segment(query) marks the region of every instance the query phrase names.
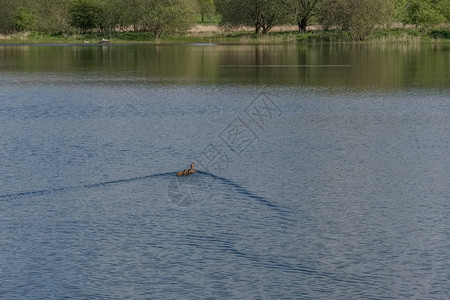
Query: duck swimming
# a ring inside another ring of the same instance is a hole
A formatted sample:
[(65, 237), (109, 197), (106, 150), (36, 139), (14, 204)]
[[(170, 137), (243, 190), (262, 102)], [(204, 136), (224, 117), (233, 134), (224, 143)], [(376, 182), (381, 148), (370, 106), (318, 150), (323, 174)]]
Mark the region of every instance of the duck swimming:
[(195, 165), (196, 164), (192, 163), (191, 162), (190, 169), (185, 170), (177, 172), (176, 175), (177, 176), (189, 176), (194, 173), (196, 173), (196, 170), (194, 169)]

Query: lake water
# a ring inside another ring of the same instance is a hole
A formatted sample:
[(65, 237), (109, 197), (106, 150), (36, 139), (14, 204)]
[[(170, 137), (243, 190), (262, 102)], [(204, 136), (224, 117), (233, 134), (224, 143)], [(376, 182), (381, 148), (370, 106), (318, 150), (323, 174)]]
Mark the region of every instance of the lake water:
[[(450, 45), (245, 45), (190, 45), (88, 46), (0, 45), (0, 299), (448, 299), (450, 290)], [(199, 171), (189, 178), (175, 177), (175, 172), (189, 167), (195, 161)]]

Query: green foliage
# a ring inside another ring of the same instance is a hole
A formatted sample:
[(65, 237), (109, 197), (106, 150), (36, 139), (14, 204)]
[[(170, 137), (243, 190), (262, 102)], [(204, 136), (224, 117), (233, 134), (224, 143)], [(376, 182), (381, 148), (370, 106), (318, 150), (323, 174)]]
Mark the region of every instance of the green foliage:
[(99, 5), (100, 9), (98, 23), (99, 26), (103, 32), (107, 32), (110, 36), (115, 31), (117, 27), (121, 27), (126, 25), (125, 12), (127, 8), (124, 1), (120, 0), (100, 0)]
[(33, 1), (29, 0), (21, 0), (27, 3), (26, 7), (31, 10), (34, 14), (36, 18), (36, 30), (45, 32), (62, 31), (67, 31), (70, 29), (69, 20), (69, 15), (68, 8), (70, 1), (66, 0), (37, 0)]
[[(278, 32), (268, 33), (267, 35), (253, 34), (246, 31), (236, 31), (224, 34), (220, 33), (206, 37), (192, 36), (167, 36), (156, 42), (185, 43), (229, 43), (252, 44), (308, 43), (345, 43), (349, 42), (354, 43), (353, 39), (349, 32), (337, 30), (331, 30), (327, 31), (311, 31), (306, 33), (286, 32)], [(369, 39), (360, 43), (413, 43), (450, 41), (450, 31), (446, 30), (433, 30), (427, 33), (416, 29), (406, 28), (396, 28), (390, 29), (385, 28), (381, 29), (376, 29)], [(104, 33), (97, 31), (93, 31), (80, 35), (75, 35), (62, 32), (50, 33), (36, 32), (32, 31), (27, 36), (27, 42), (32, 43), (81, 43), (85, 40), (95, 43), (104, 38)], [(115, 43), (132, 43), (148, 42), (154, 40), (154, 35), (149, 32), (138, 31), (140, 32), (126, 31), (128, 32), (112, 32), (110, 39)], [(19, 34), (13, 34), (8, 42), (23, 42), (23, 35)]]
[(323, 1), (321, 0), (289, 0), (285, 2), (288, 6), (289, 10), (293, 16), (293, 20), (298, 24), (299, 32), (305, 32), (309, 22), (310, 18), (317, 13), (317, 9)]
[(446, 22), (450, 22), (450, 0), (437, 0), (436, 7), (437, 9), (444, 18), (445, 16)]
[(320, 32), (300, 33), (298, 34), (297, 39), (299, 42), (314, 43), (324, 43), (347, 42), (351, 41), (351, 37), (349, 33), (344, 31), (322, 31), (324, 32)]
[(94, 0), (72, 0), (69, 5), (70, 23), (73, 26), (80, 29), (84, 33), (89, 30), (98, 27), (100, 24), (102, 10), (100, 4)]
[(138, 31), (140, 28), (140, 24), (142, 17), (143, 12), (143, 8), (146, 2), (149, 2), (145, 0), (121, 0), (124, 4), (124, 10), (122, 13), (122, 21), (123, 25), (132, 26), (132, 27), (134, 31)]
[[(311, 20), (319, 22), (325, 30), (335, 30), (332, 35), (333, 39), (337, 32), (346, 32), (355, 40), (365, 40), (371, 37), (378, 29), (388, 27), (393, 21), (414, 25), (424, 31), (443, 28), (450, 22), (450, 0), (214, 0), (42, 0), (0, 0), (0, 33), (10, 33), (35, 30), (42, 33), (59, 32), (70, 34), (74, 27), (84, 33), (90, 30), (112, 36), (118, 31), (146, 31), (157, 37), (185, 32), (198, 22), (210, 21), (234, 28), (241, 26), (250, 26), (258, 33), (267, 34), (274, 25), (297, 24), (300, 32), (304, 32)], [(220, 14), (215, 15), (215, 7)]]
[(368, 38), (374, 31), (377, 26), (382, 26), (388, 24), (392, 21), (394, 9), (391, 1), (387, 0), (359, 0), (350, 21), (350, 28), (349, 26), (350, 33), (354, 39), (359, 40), (364, 40)]
[(450, 40), (450, 30), (432, 30), (431, 32), (430, 30), (429, 36), (434, 39), (445, 39)]
[(369, 41), (379, 43), (420, 43), (427, 40), (429, 41), (429, 37), (425, 35), (417, 30), (409, 28), (393, 28), (391, 29), (384, 28), (380, 29), (376, 29), (369, 40)]
[(403, 23), (404, 25), (407, 18), (407, 8), (408, 0), (393, 0), (394, 14), (393, 12), (394, 20), (394, 21)]
[(152, 0), (142, 7), (141, 24), (144, 29), (150, 31), (158, 39), (164, 35), (177, 33), (186, 31), (192, 27), (195, 23), (195, 16), (198, 11), (197, 0)]
[(350, 26), (349, 24), (351, 16), (351, 12), (349, 6), (349, 2), (345, 0), (323, 0), (323, 4), (319, 13), (318, 19), (321, 24), (326, 31), (330, 28), (335, 28), (341, 30), (348, 30)]
[(201, 23), (205, 22), (204, 21), (205, 16), (210, 19), (210, 23), (211, 21), (211, 19), (215, 12), (215, 6), (213, 0), (197, 0), (199, 9), (201, 14)]
[(354, 40), (365, 40), (371, 35), (376, 27), (389, 24), (393, 17), (394, 8), (393, 7), (393, 3), (389, 0), (324, 0), (319, 19), (324, 28), (335, 28), (346, 31), (349, 31)]
[(254, 27), (256, 33), (262, 32), (265, 35), (273, 26), (286, 23), (289, 17), (288, 8), (283, 0), (215, 0), (216, 7), (220, 14), (221, 12), (223, 25), (236, 26), (250, 26)]
[(14, 28), (17, 32), (21, 32), (33, 29), (35, 24), (35, 18), (33, 14), (27, 9), (23, 7), (19, 7), (13, 19), (13, 24)]
[(210, 26), (211, 25), (214, 25), (219, 26), (221, 23), (222, 19), (220, 14), (214, 14), (210, 17), (207, 17), (205, 21), (205, 16), (203, 16), (203, 22), (202, 19), (202, 14), (200, 13), (198, 13), (196, 18), (196, 22), (199, 23), (208, 22)]
[(4, 33), (8, 33), (12, 31), (13, 31), (13, 17), (15, 12), (17, 8), (18, 7), (14, 5), (14, 2), (10, 1), (0, 0), (0, 32)]
[(421, 27), (424, 29), (428, 29), (434, 26), (447, 21), (447, 18), (441, 14), (440, 9), (444, 9), (445, 14), (445, 8), (449, 6), (447, 3), (449, 0), (440, 1), (424, 0), (408, 0), (406, 21), (411, 24)]

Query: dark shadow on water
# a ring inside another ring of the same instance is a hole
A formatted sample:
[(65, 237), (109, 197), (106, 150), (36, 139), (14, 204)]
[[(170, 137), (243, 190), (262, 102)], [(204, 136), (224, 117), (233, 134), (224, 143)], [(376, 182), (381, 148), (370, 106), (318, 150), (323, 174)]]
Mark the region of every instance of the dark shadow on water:
[[(224, 185), (234, 188), (234, 190), (240, 194), (249, 198), (263, 205), (272, 210), (274, 210), (284, 215), (288, 213), (288, 211), (282, 208), (275, 203), (264, 197), (256, 195), (242, 186), (238, 183), (229, 179), (222, 177), (207, 172), (199, 171), (198, 170), (198, 174), (209, 177), (215, 181)], [(210, 187), (214, 189), (214, 186)]]
[[(176, 172), (170, 172), (166, 173), (161, 173), (124, 179), (88, 184), (75, 186), (63, 187), (51, 189), (46, 189), (31, 191), (26, 191), (1, 195), (0, 196), (0, 200), (10, 199), (29, 196), (38, 196), (51, 194), (61, 192), (66, 192), (79, 189), (91, 189), (116, 185), (154, 178), (165, 178), (163, 177), (171, 178), (175, 176)], [(278, 205), (267, 199), (261, 196), (256, 195), (239, 184), (229, 179), (225, 178), (210, 173), (199, 171), (194, 175), (204, 179), (209, 178), (214, 180), (214, 182), (220, 183), (225, 186), (231, 187), (240, 194), (254, 200), (270, 209), (275, 210), (280, 213), (287, 213), (287, 211), (283, 209)], [(214, 189), (214, 186), (210, 187)]]
[(72, 190), (81, 189), (89, 189), (109, 186), (114, 185), (129, 183), (141, 180), (152, 178), (156, 178), (168, 176), (174, 176), (176, 173), (158, 173), (160, 174), (155, 174), (137, 177), (110, 181), (91, 184), (81, 185), (78, 186), (64, 187), (52, 189), (47, 189), (32, 191), (27, 191), (15, 193), (10, 194), (0, 195), (0, 200), (5, 199), (21, 197), (26, 196), (37, 196), (50, 194), (58, 192), (64, 192)]

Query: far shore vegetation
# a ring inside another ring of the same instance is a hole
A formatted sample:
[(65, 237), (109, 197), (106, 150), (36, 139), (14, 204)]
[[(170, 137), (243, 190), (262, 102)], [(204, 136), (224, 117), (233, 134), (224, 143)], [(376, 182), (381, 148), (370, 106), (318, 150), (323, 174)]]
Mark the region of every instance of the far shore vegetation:
[(230, 43), (247, 44), (299, 42), (308, 43), (325, 43), (362, 42), (367, 43), (400, 42), (410, 43), (429, 42), (450, 42), (450, 0), (246, 0), (50, 0), (0, 0), (0, 43), (78, 43), (93, 44), (102, 41), (108, 43)]

